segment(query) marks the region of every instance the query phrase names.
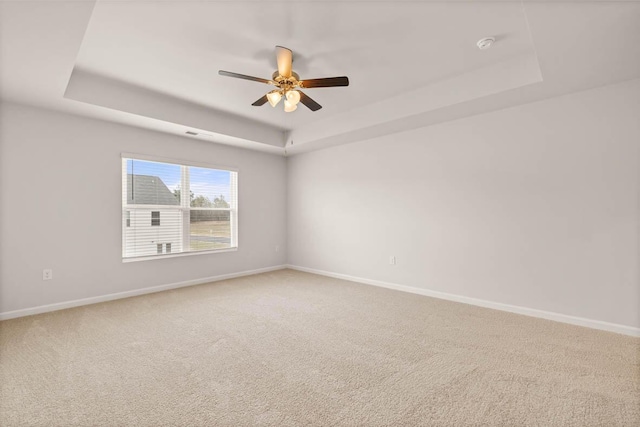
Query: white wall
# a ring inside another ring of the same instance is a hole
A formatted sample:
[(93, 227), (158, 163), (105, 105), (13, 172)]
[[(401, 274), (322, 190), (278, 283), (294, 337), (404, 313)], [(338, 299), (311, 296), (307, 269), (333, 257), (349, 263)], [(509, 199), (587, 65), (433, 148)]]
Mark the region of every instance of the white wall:
[[(407, 132), (286, 158), (13, 104), (2, 104), (0, 115), (0, 313), (119, 292), (285, 264), (289, 264), (636, 327), (640, 326), (640, 194), (640, 79), (629, 82)], [(240, 168), (240, 250), (234, 252), (128, 263), (121, 263), (120, 152), (141, 153), (230, 166)], [(42, 281), (42, 268), (53, 268), (54, 280)], [(387, 259), (396, 255), (399, 264), (390, 266)]]
[[(640, 79), (619, 84), (402, 133), (291, 157), (288, 164), (288, 236), (289, 264), (299, 266), (619, 324), (640, 327), (639, 230)], [(397, 256), (397, 266), (389, 265), (389, 256)]]
[[(0, 313), (85, 298), (279, 265), (286, 264), (286, 159), (282, 157), (104, 122), (12, 104), (2, 104), (0, 115)], [(239, 251), (128, 263), (121, 262), (121, 152), (148, 154), (239, 168)], [(42, 281), (43, 268), (53, 268), (53, 281)]]

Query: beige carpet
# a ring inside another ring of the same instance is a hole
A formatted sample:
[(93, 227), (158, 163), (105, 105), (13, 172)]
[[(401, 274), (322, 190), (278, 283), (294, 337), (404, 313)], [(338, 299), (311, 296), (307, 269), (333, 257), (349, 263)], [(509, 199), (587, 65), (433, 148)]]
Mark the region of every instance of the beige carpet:
[(639, 339), (287, 270), (274, 272), (18, 319), (0, 322), (0, 424), (4, 426), (309, 426), (402, 426), (640, 426)]

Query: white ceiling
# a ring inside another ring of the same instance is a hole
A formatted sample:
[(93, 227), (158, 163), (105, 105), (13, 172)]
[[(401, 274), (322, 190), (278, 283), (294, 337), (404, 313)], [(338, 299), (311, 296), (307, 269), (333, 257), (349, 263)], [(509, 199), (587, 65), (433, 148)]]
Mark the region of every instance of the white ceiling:
[[(287, 129), (293, 129), (312, 121), (336, 115), (444, 78), (500, 61), (532, 49), (521, 4), (516, 3), (464, 4), (385, 2), (364, 4), (355, 2), (288, 3), (198, 2), (145, 2), (129, 3), (97, 2), (76, 62), (79, 67), (201, 104)], [(350, 88), (327, 88), (306, 90), (325, 107), (316, 113), (305, 108), (292, 114), (285, 113), (282, 108), (251, 108), (251, 103), (273, 88), (267, 85), (217, 76), (217, 71), (222, 69), (269, 79), (276, 68), (274, 47), (278, 44), (294, 50), (294, 69), (304, 78), (348, 75), (351, 82)], [(480, 51), (474, 43), (484, 35), (498, 35), (499, 43), (494, 50)]]
[[(629, 79), (640, 77), (640, 2), (523, 2), (517, 1), (293, 2), (243, 2), (51, 1), (47, 2), (0, 2), (0, 94), (4, 99), (182, 135), (186, 129), (197, 129), (220, 142), (277, 152), (293, 138), (296, 142), (289, 152), (303, 151), (433, 123)], [(348, 75), (350, 87), (309, 89), (305, 92), (325, 107), (314, 114), (301, 105), (293, 114), (267, 105), (253, 108), (250, 104), (271, 89), (268, 85), (218, 76), (219, 69), (268, 78), (275, 69), (274, 45), (285, 45), (294, 51), (294, 69), (304, 78)], [(485, 35), (498, 38), (493, 48), (481, 52), (474, 43)]]

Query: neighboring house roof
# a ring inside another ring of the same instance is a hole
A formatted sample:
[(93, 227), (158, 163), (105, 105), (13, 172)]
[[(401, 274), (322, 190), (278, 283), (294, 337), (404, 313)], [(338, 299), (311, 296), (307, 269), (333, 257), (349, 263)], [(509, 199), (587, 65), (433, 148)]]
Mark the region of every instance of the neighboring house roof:
[(134, 204), (169, 205), (179, 205), (180, 203), (178, 199), (158, 176), (154, 176), (133, 174), (127, 174), (127, 204)]

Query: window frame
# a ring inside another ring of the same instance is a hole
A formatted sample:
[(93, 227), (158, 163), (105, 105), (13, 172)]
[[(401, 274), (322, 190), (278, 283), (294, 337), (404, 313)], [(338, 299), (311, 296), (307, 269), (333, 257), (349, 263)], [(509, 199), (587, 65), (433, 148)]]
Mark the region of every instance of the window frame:
[[(239, 169), (235, 167), (225, 166), (174, 158), (147, 155), (138, 153), (132, 153), (122, 152), (121, 157), (121, 182), (122, 218), (122, 228), (121, 257), (123, 263), (187, 256), (212, 254), (237, 251), (239, 247), (238, 232), (239, 176)], [(183, 216), (182, 243), (183, 247), (190, 247), (190, 211), (195, 210), (216, 210), (229, 211), (231, 232), (230, 240), (230, 247), (226, 248), (191, 251), (174, 252), (159, 254), (125, 257), (126, 234), (127, 230), (126, 212), (137, 209), (153, 211), (160, 209), (176, 210), (182, 212)], [(231, 172), (231, 186), (235, 188), (235, 198), (230, 197), (230, 208), (194, 208), (190, 206), (190, 198), (181, 197), (180, 205), (139, 205), (127, 204), (127, 194), (124, 190), (127, 178), (127, 160), (136, 160), (172, 164), (181, 166), (181, 188), (190, 189), (189, 174), (189, 167), (205, 168)]]
[(151, 213), (151, 225), (152, 227), (157, 226), (159, 227), (161, 224), (160, 219), (161, 221), (160, 211), (156, 211), (152, 210)]

